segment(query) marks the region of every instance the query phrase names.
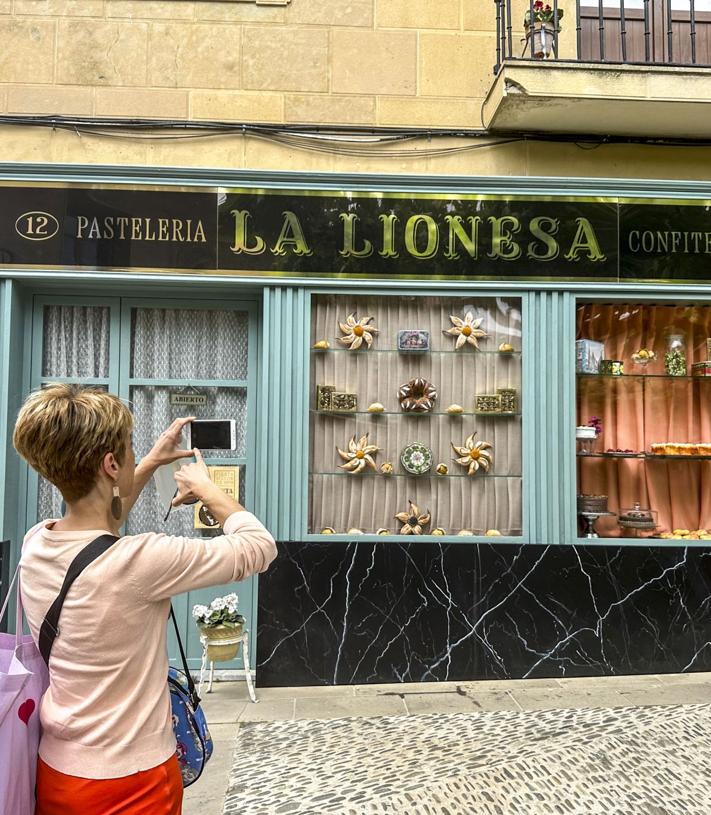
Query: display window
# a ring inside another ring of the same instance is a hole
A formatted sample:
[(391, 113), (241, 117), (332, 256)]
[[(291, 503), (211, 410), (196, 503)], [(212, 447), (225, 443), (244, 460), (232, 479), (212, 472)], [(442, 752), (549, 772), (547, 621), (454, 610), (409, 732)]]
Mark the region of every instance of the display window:
[(522, 536), (522, 311), (520, 297), (428, 297), (323, 295), (313, 297), (311, 316), (309, 508), (309, 532), (315, 534), (510, 536)]
[(670, 540), (711, 540), (711, 306), (683, 306), (660, 304), (588, 303), (577, 308), (576, 374), (577, 390), (577, 507), (580, 535), (587, 537), (652, 538)]

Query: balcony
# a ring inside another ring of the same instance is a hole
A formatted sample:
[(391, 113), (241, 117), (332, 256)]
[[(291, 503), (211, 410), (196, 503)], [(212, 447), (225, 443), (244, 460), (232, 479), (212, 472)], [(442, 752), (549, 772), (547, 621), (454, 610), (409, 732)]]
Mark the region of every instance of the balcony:
[(709, 136), (708, 118), (711, 99), (711, 0), (546, 0), (543, 8), (533, 0), (496, 0), (497, 28), (494, 80), (483, 106), (484, 123), (492, 132), (523, 132), (695, 139)]

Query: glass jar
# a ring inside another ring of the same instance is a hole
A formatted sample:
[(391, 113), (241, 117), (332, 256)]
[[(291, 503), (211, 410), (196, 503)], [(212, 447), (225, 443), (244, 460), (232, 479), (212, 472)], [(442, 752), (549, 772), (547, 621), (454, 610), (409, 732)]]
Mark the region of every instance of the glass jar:
[(667, 376), (687, 376), (687, 362), (686, 339), (684, 334), (680, 332), (670, 332), (666, 337), (665, 368)]

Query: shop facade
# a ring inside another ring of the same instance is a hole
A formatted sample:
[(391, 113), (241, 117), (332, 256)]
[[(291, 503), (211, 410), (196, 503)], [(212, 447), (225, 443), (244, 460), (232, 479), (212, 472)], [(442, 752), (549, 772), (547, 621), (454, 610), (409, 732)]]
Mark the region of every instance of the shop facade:
[[(711, 522), (706, 486), (711, 459), (706, 340), (711, 334), (711, 294), (706, 264), (711, 251), (705, 183), (484, 176), (404, 176), (57, 167), (6, 170), (2, 187), (1, 424), (5, 486), (0, 519), (15, 562), (24, 528), (60, 510), (59, 498), (22, 466), (8, 447), (15, 412), (26, 392), (49, 381), (77, 381), (108, 388), (131, 402), (138, 423), (134, 443), (139, 457), (164, 424), (187, 411), (238, 422), (237, 450), (207, 452), (209, 464), (235, 473), (241, 498), (272, 530), (281, 554), (269, 573), (236, 587), (256, 646), (257, 680), (263, 686), (707, 671), (711, 633), (707, 568)], [(127, 532), (161, 527), (163, 512), (151, 486), (129, 520)], [(189, 608), (215, 594), (213, 590), (179, 598), (176, 604), (195, 668), (201, 652)], [(209, 535), (187, 509), (167, 519), (171, 533)]]

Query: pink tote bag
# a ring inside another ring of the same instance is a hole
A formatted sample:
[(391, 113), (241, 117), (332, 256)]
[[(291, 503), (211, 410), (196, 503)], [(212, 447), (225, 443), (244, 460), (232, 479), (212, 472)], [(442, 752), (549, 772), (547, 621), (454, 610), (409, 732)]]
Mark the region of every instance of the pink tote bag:
[(42, 696), (48, 685), (48, 672), (42, 656), (29, 635), (22, 635), (22, 625), (23, 615), (18, 566), (0, 614), (0, 623), (8, 607), (13, 585), (17, 581), (16, 597), (17, 601), (16, 634), (0, 633), (0, 815), (33, 815), (35, 807), (35, 785), (40, 732), (39, 709)]

